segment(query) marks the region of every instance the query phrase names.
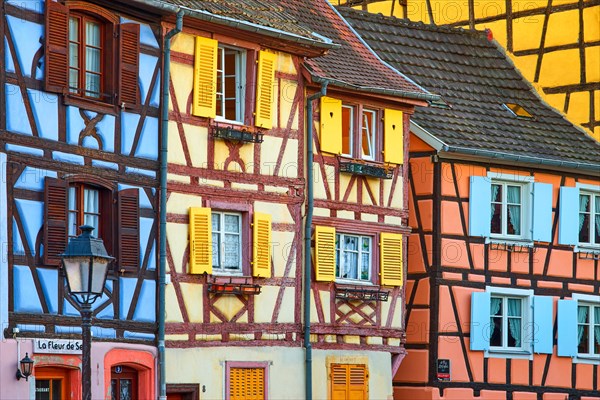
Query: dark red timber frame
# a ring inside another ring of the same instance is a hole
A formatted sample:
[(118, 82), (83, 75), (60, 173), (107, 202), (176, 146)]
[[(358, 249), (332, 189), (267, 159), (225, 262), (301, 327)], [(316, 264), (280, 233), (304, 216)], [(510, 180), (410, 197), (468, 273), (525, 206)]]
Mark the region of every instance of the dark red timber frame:
[[(279, 84), (275, 96), (282, 97), (285, 81), (293, 81), (298, 85), (295, 91), (287, 90), (286, 94), (292, 103), (290, 115), (282, 115), (281, 101), (273, 111), (277, 122), (272, 130), (264, 131), (265, 143), (238, 143), (224, 140), (226, 148), (222, 165), (215, 165), (215, 140), (209, 132), (205, 150), (189, 145), (185, 136), (184, 124), (210, 129), (216, 121), (191, 115), (192, 96), (177, 97), (171, 76), (170, 91), (173, 109), (169, 114), (169, 120), (175, 122), (177, 128), (169, 133), (180, 138), (183, 150), (184, 164), (168, 164), (169, 173), (190, 177), (188, 182), (168, 182), (168, 194), (181, 193), (202, 197), (202, 203), (197, 205), (225, 211), (237, 211), (242, 213), (242, 227), (247, 241), (243, 242), (244, 258), (244, 276), (262, 287), (278, 287), (270, 323), (255, 323), (254, 296), (236, 295), (242, 305), (237, 313), (230, 318), (220, 311), (218, 301), (222, 294), (206, 292), (206, 284), (213, 280), (229, 280), (228, 276), (208, 275), (193, 275), (179, 269), (178, 265), (186, 265), (189, 258), (189, 246), (180, 260), (175, 260), (168, 244), (167, 259), (171, 280), (181, 312), (183, 323), (166, 323), (167, 334), (186, 334), (189, 340), (167, 341), (167, 347), (178, 348), (229, 346), (260, 347), (267, 346), (300, 347), (302, 343), (301, 332), (301, 235), (304, 180), (303, 176), (304, 154), (299, 150), (293, 166), (284, 164), (284, 154), (291, 140), (296, 141), (300, 150), (304, 147), (304, 98), (305, 80), (301, 73), (301, 57), (291, 55), (297, 73), (275, 72), (275, 79)], [(253, 206), (256, 201), (285, 205), (291, 217), (290, 222), (273, 222), (272, 227), (273, 241), (277, 241), (279, 231), (293, 233), (292, 243), (286, 247), (274, 247), (274, 252), (286, 251), (283, 275), (274, 275), (270, 278), (249, 278), (251, 272), (249, 262), (252, 252), (251, 219), (254, 211)], [(246, 51), (246, 77), (244, 128), (254, 130), (254, 110), (256, 63), (260, 46), (256, 44), (266, 40), (249, 32), (242, 38), (232, 36), (238, 33), (222, 26), (204, 23), (194, 26), (195, 21), (187, 21), (184, 33), (211, 38)], [(182, 284), (193, 283), (203, 285), (202, 322), (191, 321), (184, 299)], [(285, 288), (294, 288), (293, 322), (279, 323)], [(275, 164), (266, 166), (261, 159), (261, 150), (273, 137), (281, 139), (280, 144), (270, 150), (278, 155)], [(171, 63), (180, 63), (193, 67), (194, 55), (172, 51)], [(167, 213), (167, 223), (188, 223), (188, 216), (180, 213)], [(205, 165), (197, 166), (192, 163), (192, 151), (206, 152), (207, 160)], [(242, 146), (253, 147), (253, 157), (248, 159), (241, 156)], [(235, 340), (231, 334), (254, 334), (254, 340)], [(199, 340), (196, 336), (220, 334), (221, 340)], [(281, 333), (284, 337), (280, 340), (265, 339), (265, 334)], [(255, 185), (255, 190), (235, 188), (237, 183)], [(222, 182), (222, 187), (203, 184), (206, 179)], [(284, 189), (277, 192), (265, 190), (266, 186)], [(273, 41), (271, 49), (276, 49), (281, 45)], [(296, 117), (299, 127), (292, 128)], [(227, 169), (235, 165), (236, 172)], [(220, 126), (229, 124), (219, 122)]]
[[(121, 153), (121, 114), (114, 108), (95, 101), (80, 98), (63, 93), (64, 84), (57, 93), (58, 140), (41, 139), (41, 122), (36, 120), (33, 102), (37, 99), (28, 95), (29, 90), (43, 90), (45, 82), (35, 78), (37, 69), (44, 54), (43, 45), (35, 54), (30, 65), (23, 65), (18, 56), (16, 40), (6, 22), (7, 15), (44, 26), (47, 16), (39, 10), (27, 10), (6, 2), (0, 9), (0, 29), (5, 40), (0, 40), (0, 53), (11, 56), (14, 72), (6, 71), (6, 58), (0, 57), (0, 81), (16, 86), (22, 97), (25, 116), (31, 127), (32, 135), (23, 135), (7, 130), (6, 118), (0, 118), (0, 148), (5, 149), (8, 144), (42, 150), (39, 156), (7, 150), (7, 215), (16, 222), (8, 225), (8, 242), (13, 244), (18, 236), (25, 237), (26, 223), (17, 211), (16, 200), (23, 199), (44, 202), (44, 191), (19, 188), (17, 184), (27, 166), (39, 170), (55, 171), (59, 181), (77, 180), (81, 176), (81, 182), (101, 187), (116, 194), (117, 184), (141, 187), (150, 200), (150, 208), (139, 209), (140, 216), (156, 220), (158, 207), (155, 190), (158, 186), (157, 179), (147, 176), (130, 174), (127, 169), (158, 171), (158, 162), (133, 156), (139, 147), (141, 132), (147, 117), (159, 117), (159, 108), (150, 105), (150, 95), (145, 103), (139, 105), (139, 111), (127, 106), (130, 111), (140, 115), (139, 122), (132, 132), (134, 138), (130, 153)], [(44, 338), (73, 338), (69, 333), (60, 333), (55, 327), (81, 327), (81, 317), (64, 316), (66, 301), (77, 310), (79, 306), (66, 294), (66, 289), (60, 278), (57, 284), (58, 301), (57, 314), (51, 314), (38, 269), (52, 267), (39, 256), (45, 233), (42, 227), (31, 246), (27, 240), (23, 240), (23, 252), (14, 252), (12, 246), (8, 247), (9, 281), (14, 282), (14, 265), (27, 266), (32, 272), (31, 295), (39, 297), (42, 313), (14, 313), (14, 287), (10, 284), (8, 306), (9, 314), (8, 332), (19, 324), (37, 325), (44, 328)], [(94, 319), (94, 326), (115, 330), (116, 340), (130, 343), (149, 344), (147, 340), (125, 337), (126, 330), (153, 334), (156, 329), (155, 324), (137, 321), (133, 319), (143, 281), (156, 279), (156, 271), (148, 269), (152, 248), (157, 236), (157, 222), (151, 228), (146, 248), (146, 254), (142, 254), (135, 271), (111, 273), (108, 278), (113, 283), (113, 291), (105, 291), (106, 302), (98, 303), (94, 311), (94, 317), (109, 307), (113, 307), (115, 318)], [(70, 145), (67, 140), (67, 104), (77, 105), (84, 126), (77, 141), (79, 146)], [(118, 24), (117, 14), (91, 3), (79, 1), (68, 4), (76, 12), (90, 13)], [(115, 151), (106, 151), (97, 128), (108, 116), (114, 116), (114, 133), (111, 138)], [(136, 279), (132, 302), (124, 311), (120, 296), (120, 282), (118, 278), (123, 275)], [(82, 158), (82, 164), (75, 164), (53, 159), (53, 152), (72, 154)], [(130, 9), (134, 19), (152, 24), (155, 18), (143, 11)], [(160, 61), (155, 67), (149, 89), (150, 94), (159, 83)], [(1, 84), (0, 89), (0, 108), (6, 114), (6, 84)], [(140, 45), (139, 52), (161, 58), (160, 50)], [(82, 147), (83, 140), (89, 137), (97, 139), (99, 149)], [(115, 169), (98, 168), (91, 165), (94, 160), (115, 165)], [(40, 332), (21, 332), (20, 337), (39, 337)], [(103, 238), (108, 251), (112, 243), (107, 238)], [(96, 112), (94, 118), (87, 115), (86, 110)], [(116, 237), (116, 233), (112, 232), (106, 237)]]

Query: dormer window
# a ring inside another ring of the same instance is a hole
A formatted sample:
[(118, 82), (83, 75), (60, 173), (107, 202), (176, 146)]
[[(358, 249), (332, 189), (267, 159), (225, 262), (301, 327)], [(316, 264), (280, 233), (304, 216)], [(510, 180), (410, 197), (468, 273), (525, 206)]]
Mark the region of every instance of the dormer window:
[(520, 105), (515, 103), (506, 103), (502, 105), (512, 114), (518, 118), (529, 119), (533, 119), (533, 115), (528, 111)]
[[(381, 140), (381, 130), (378, 121), (378, 111), (351, 105), (342, 105), (342, 155), (351, 158), (357, 158), (370, 161), (377, 161), (377, 147)], [(359, 120), (355, 119), (360, 115)]]

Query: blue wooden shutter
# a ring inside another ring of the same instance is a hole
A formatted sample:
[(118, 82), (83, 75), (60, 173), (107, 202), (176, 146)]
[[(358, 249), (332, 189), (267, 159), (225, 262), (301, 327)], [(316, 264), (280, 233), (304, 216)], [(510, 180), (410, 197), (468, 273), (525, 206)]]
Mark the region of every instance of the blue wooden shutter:
[(557, 352), (558, 356), (573, 357), (577, 355), (578, 340), (577, 313), (577, 300), (559, 300), (557, 317), (558, 321), (558, 350)]
[(533, 183), (533, 216), (532, 239), (533, 241), (550, 242), (552, 239), (552, 194), (553, 187), (551, 184), (539, 183)]
[(553, 354), (553, 297), (549, 296), (534, 296), (533, 301), (534, 306), (533, 311), (533, 340), (534, 342), (533, 349), (535, 353)]
[(577, 245), (579, 236), (579, 189), (574, 187), (560, 187), (559, 233), (558, 238), (559, 244), (572, 245)]
[(473, 292), (471, 298), (471, 316), (470, 339), (470, 346), (471, 350), (488, 350), (490, 345), (490, 306), (491, 298), (490, 293), (484, 292)]
[(488, 177), (470, 176), (470, 183), (469, 216), (469, 235), (471, 236), (490, 237), (491, 213), (491, 183)]

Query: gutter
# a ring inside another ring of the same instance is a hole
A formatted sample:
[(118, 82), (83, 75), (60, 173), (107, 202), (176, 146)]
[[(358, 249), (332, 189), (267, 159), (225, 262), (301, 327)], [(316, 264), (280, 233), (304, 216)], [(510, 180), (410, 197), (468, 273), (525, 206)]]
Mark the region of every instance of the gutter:
[(160, 9), (169, 13), (173, 13), (183, 11), (184, 15), (199, 20), (227, 26), (249, 32), (258, 33), (273, 38), (288, 41), (322, 49), (330, 49), (339, 47), (339, 45), (335, 44), (330, 40), (314, 33), (310, 33), (320, 40), (312, 39), (278, 29), (265, 26), (224, 16), (217, 15), (203, 10), (197, 10), (187, 7), (180, 7), (158, 0), (132, 0), (135, 2)]
[(304, 252), (304, 335), (305, 359), (305, 400), (312, 400), (312, 346), (310, 342), (311, 316), (311, 272), (312, 268), (311, 261), (311, 243), (312, 223), (314, 207), (313, 163), (313, 124), (312, 120), (313, 116), (313, 109), (312, 102), (326, 95), (328, 83), (327, 79), (321, 82), (321, 91), (307, 98), (306, 111), (307, 120), (306, 165), (307, 199), (307, 207), (306, 211), (304, 241), (305, 239)]
[(159, 259), (159, 289), (158, 298), (159, 302), (158, 341), (159, 371), (159, 400), (166, 400), (166, 377), (165, 354), (165, 326), (166, 306), (165, 302), (166, 272), (166, 230), (167, 218), (166, 214), (167, 192), (167, 166), (168, 144), (168, 115), (170, 71), (170, 60), (171, 38), (182, 31), (184, 11), (177, 9), (176, 22), (176, 27), (168, 32), (164, 37), (163, 60), (164, 60), (162, 82), (163, 86), (162, 101), (161, 126), (160, 161), (160, 173), (159, 177), (160, 193), (160, 213), (159, 250), (160, 254)]
[(345, 82), (341, 80), (329, 78), (325, 78), (318, 76), (305, 64), (305, 67), (309, 72), (314, 82), (322, 84), (327, 83), (340, 87), (358, 91), (400, 97), (417, 100), (430, 101), (438, 101), (442, 98), (440, 95), (425, 93), (419, 93), (383, 88), (361, 86)]

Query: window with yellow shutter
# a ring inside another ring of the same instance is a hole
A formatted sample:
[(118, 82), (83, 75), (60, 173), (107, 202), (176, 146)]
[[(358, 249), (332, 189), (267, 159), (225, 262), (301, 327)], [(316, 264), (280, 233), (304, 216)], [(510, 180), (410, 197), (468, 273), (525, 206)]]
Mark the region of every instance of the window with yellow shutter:
[(364, 400), (368, 399), (368, 373), (366, 365), (362, 364), (331, 364), (330, 371), (330, 386), (331, 390), (330, 397), (331, 400)]
[(268, 400), (268, 362), (236, 362), (226, 361), (226, 400)]

